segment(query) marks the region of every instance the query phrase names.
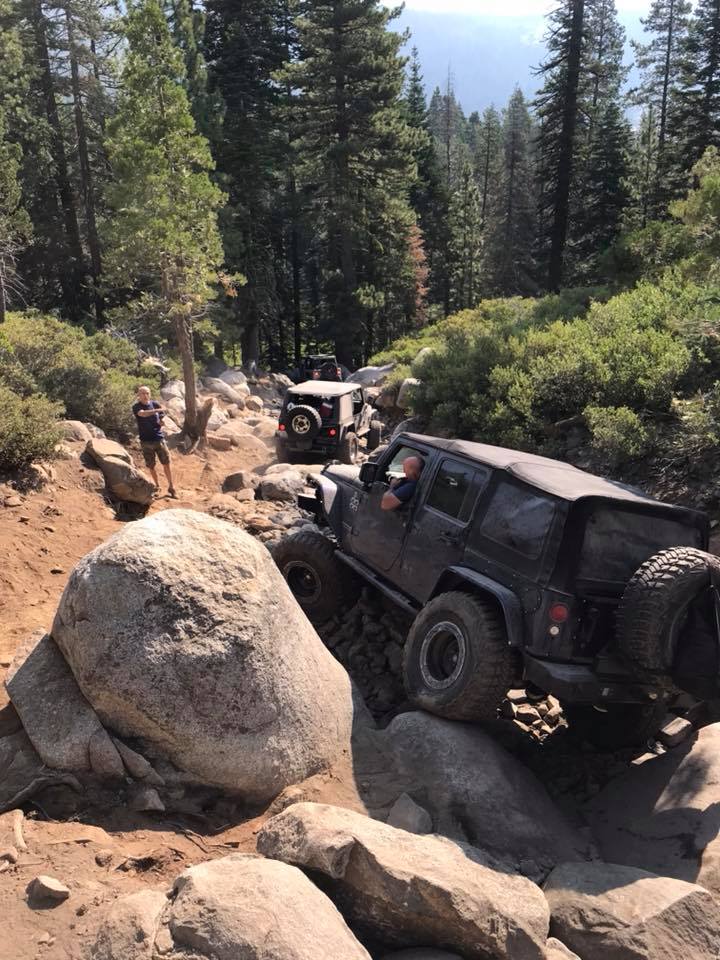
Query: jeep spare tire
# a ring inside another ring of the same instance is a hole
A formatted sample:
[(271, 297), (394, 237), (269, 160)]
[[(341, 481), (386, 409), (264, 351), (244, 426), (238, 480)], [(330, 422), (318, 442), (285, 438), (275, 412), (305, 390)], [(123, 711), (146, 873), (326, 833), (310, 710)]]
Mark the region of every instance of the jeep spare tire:
[(429, 602), (415, 618), (407, 638), (404, 655), (404, 683), (409, 698), (420, 708), (450, 719), (473, 721), (494, 719), (501, 703), (516, 677), (517, 665), (515, 655), (508, 645), (505, 628), (499, 612), (492, 603), (467, 593), (452, 591), (440, 595)]
[(301, 441), (314, 439), (322, 425), (322, 419), (319, 412), (309, 405), (297, 405), (292, 408), (287, 418), (286, 431), (291, 438)]
[(720, 571), (720, 559), (695, 548), (678, 547), (659, 552), (641, 565), (629, 581), (623, 595), (619, 611), (618, 640), (621, 651), (632, 661), (650, 673), (658, 675), (671, 675), (684, 642), (684, 634), (694, 606), (702, 602), (711, 585), (711, 570)]
[(273, 559), (302, 610), (313, 623), (320, 624), (332, 618), (343, 606), (347, 600), (352, 573), (336, 557), (334, 544), (321, 534), (313, 532), (299, 532), (283, 539), (272, 551)]

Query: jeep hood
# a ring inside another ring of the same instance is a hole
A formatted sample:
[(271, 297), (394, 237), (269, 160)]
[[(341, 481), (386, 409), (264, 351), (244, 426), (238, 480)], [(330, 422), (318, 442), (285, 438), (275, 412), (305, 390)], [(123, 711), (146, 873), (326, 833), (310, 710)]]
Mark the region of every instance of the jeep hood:
[(336, 482), (342, 482), (356, 486), (361, 487), (362, 485), (359, 478), (360, 470), (358, 466), (339, 464), (332, 464), (325, 468), (322, 475)]

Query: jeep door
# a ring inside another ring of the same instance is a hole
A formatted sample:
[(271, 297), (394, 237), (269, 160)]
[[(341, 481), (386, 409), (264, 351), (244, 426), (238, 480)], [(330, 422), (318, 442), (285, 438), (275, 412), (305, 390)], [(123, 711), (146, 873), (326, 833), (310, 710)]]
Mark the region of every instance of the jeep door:
[(380, 504), (383, 495), (388, 491), (390, 480), (403, 476), (402, 463), (407, 456), (420, 455), (427, 460), (428, 452), (419, 446), (411, 446), (405, 443), (400, 443), (393, 446), (379, 462), (375, 481), (369, 490), (354, 494), (349, 504), (352, 526), (350, 541), (352, 554), (379, 572), (387, 572), (398, 559), (415, 504), (422, 491), (424, 472), (420, 479), (416, 496), (413, 501), (393, 511), (382, 511)]
[(475, 503), (489, 481), (492, 471), (483, 465), (467, 463), (448, 456), (438, 459), (422, 500), (418, 503), (406, 538), (396, 582), (407, 593), (419, 601), (426, 601), (446, 568), (461, 561), (465, 542)]

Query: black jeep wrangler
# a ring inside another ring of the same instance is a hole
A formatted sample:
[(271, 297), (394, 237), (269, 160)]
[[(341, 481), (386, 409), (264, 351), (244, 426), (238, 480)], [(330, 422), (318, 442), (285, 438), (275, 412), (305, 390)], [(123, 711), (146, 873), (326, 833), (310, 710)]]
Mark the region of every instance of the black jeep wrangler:
[(363, 388), (356, 384), (319, 381), (309, 381), (287, 389), (276, 434), (276, 449), (279, 462), (294, 462), (314, 453), (337, 459), (346, 464), (355, 464), (359, 453), (359, 440), (365, 436), (368, 451), (376, 449), (381, 442), (383, 424), (373, 419), (373, 407), (368, 403)]
[(310, 380), (320, 380), (334, 382), (343, 382), (349, 374), (349, 371), (341, 365), (333, 354), (319, 354), (317, 355), (307, 355), (296, 369), (291, 372), (290, 377), (294, 383), (300, 383)]
[[(461, 721), (493, 718), (508, 689), (520, 682), (560, 698), (569, 721), (599, 746), (640, 743), (658, 729), (668, 699), (680, 687), (694, 691), (708, 683), (714, 688), (718, 672), (718, 559), (706, 553), (710, 528), (705, 514), (659, 502), (632, 488), (600, 478), (560, 462), (512, 450), (474, 443), (401, 433), (374, 461), (357, 468), (330, 464), (316, 480), (316, 497), (305, 500), (328, 535), (300, 532), (279, 543), (274, 558), (301, 606), (315, 623), (326, 621), (357, 593), (358, 577), (377, 588), (413, 618), (405, 646), (404, 681), (408, 695), (419, 707)], [(397, 511), (382, 511), (379, 503), (393, 478), (402, 476), (402, 461), (415, 454), (425, 461), (413, 500)]]

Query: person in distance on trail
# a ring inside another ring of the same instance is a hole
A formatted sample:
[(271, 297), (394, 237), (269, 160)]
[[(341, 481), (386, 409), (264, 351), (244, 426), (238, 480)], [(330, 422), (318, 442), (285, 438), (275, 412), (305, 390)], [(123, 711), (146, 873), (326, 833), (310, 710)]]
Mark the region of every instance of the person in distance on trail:
[(151, 392), (148, 386), (140, 386), (137, 392), (138, 401), (133, 405), (132, 410), (136, 419), (141, 447), (145, 463), (151, 475), (157, 490), (159, 490), (159, 482), (156, 466), (156, 459), (162, 464), (168, 484), (168, 493), (171, 498), (176, 497), (171, 468), (169, 451), (162, 428), (162, 421), (165, 411), (161, 404), (151, 399)]
[(381, 509), (385, 511), (395, 510), (410, 502), (415, 493), (424, 464), (424, 460), (420, 456), (414, 455), (404, 459), (402, 466), (405, 477), (392, 480), (390, 488), (383, 496), (381, 502)]

